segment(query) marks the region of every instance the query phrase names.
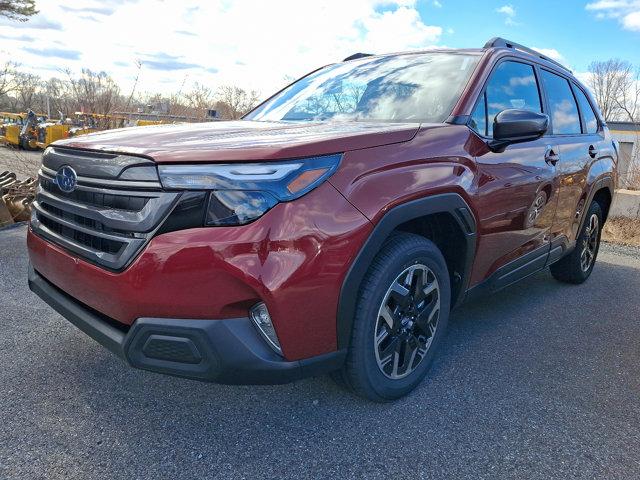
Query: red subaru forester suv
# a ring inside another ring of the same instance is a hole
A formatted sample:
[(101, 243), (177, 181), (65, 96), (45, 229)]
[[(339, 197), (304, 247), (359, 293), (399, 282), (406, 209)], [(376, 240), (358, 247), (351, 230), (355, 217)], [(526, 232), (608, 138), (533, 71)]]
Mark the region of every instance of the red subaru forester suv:
[(442, 50), (376, 55), (358, 54), (310, 73), (268, 99), (239, 121), (156, 126), (110, 131), (57, 142), (44, 152), (39, 185), (28, 235), (30, 288), (72, 323), (134, 367), (195, 379), (226, 383), (281, 383), (328, 371), (358, 394), (376, 401), (394, 400), (411, 391), (423, 379), (446, 329), (450, 310), (466, 299), (485, 296), (548, 266), (557, 280), (580, 284), (592, 271), (616, 182), (617, 147), (588, 91), (565, 67), (525, 47), (496, 37), (480, 49)]

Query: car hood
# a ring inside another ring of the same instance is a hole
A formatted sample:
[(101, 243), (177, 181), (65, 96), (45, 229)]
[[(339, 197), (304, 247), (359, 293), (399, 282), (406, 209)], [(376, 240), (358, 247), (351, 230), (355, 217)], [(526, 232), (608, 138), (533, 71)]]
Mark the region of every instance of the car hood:
[(272, 160), (328, 154), (408, 141), (415, 135), (421, 124), (415, 123), (330, 122), (307, 122), (303, 123), (236, 121), (219, 121), (204, 123), (148, 126), (113, 130), (81, 136), (55, 142), (53, 146), (60, 146), (146, 156), (160, 163), (263, 160)]

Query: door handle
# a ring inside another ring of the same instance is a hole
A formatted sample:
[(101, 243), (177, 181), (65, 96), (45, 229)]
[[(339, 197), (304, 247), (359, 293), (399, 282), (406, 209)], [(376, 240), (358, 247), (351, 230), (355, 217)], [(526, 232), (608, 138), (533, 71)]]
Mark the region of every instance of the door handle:
[(598, 153), (598, 149), (593, 145), (590, 145), (588, 151), (589, 155), (591, 158), (595, 158), (596, 157)]
[(560, 155), (556, 153), (553, 147), (548, 145), (545, 154), (545, 162), (550, 165), (555, 166), (560, 159)]

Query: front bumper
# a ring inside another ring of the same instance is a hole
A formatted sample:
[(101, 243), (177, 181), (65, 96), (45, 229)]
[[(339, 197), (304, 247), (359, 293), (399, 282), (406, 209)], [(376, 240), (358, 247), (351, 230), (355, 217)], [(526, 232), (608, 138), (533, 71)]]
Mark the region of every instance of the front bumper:
[(326, 373), (340, 368), (346, 356), (346, 350), (337, 351), (297, 361), (287, 361), (275, 354), (265, 343), (248, 318), (216, 320), (199, 320), (156, 318), (139, 318), (128, 328), (87, 307), (55, 287), (30, 266), (28, 277), (29, 288), (55, 310), (89, 336), (134, 367), (155, 372), (211, 382), (230, 384), (273, 384), (290, 382), (305, 377)]
[(27, 240), (30, 261), (37, 272), (70, 297), (126, 327), (141, 318), (234, 319), (248, 316), (250, 308), (259, 302), (267, 304), (285, 359), (293, 361), (317, 356), (337, 350), (336, 319), (338, 300), (345, 275), (372, 228), (371, 223), (326, 181), (318, 188), (298, 200), (279, 204), (256, 221), (240, 226), (195, 228), (164, 233), (153, 237), (127, 268), (119, 272), (113, 272), (93, 264), (29, 229)]

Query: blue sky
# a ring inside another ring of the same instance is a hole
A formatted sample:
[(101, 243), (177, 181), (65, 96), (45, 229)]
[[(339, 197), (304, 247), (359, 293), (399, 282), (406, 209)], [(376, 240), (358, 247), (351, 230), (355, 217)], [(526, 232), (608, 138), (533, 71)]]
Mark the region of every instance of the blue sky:
[[(426, 23), (444, 26), (445, 32), (442, 37), (442, 42), (452, 47), (471, 47), (482, 46), (486, 40), (494, 36), (500, 36), (531, 47), (555, 49), (564, 57), (565, 62), (577, 71), (586, 71), (590, 61), (620, 57), (640, 66), (640, 30), (626, 29), (621, 21), (625, 9), (592, 8), (598, 3), (603, 7), (608, 6), (603, 2), (592, 2), (573, 0), (496, 1), (440, 0), (438, 8), (433, 1), (422, 1), (417, 4), (418, 11)], [(511, 17), (496, 11), (505, 6), (510, 6), (515, 14)], [(629, 12), (634, 11), (634, 2), (608, 2), (609, 5), (629, 3)], [(635, 2), (635, 11), (640, 11), (640, 2)], [(448, 28), (455, 30), (452, 34), (445, 33)]]
[(138, 91), (169, 93), (188, 90), (198, 83), (211, 87), (228, 84), (257, 90), (266, 96), (296, 78), (320, 66), (337, 61), (355, 52), (379, 53), (435, 47), (480, 47), (492, 36), (501, 36), (540, 50), (570, 67), (583, 79), (590, 61), (618, 57), (640, 65), (640, 0), (501, 0), (140, 0), (36, 0), (40, 13), (29, 21), (21, 23), (0, 18), (0, 58), (19, 59), (22, 69), (47, 77), (64, 77), (63, 68), (76, 72), (84, 68), (107, 72), (120, 83), (124, 92), (129, 91), (139, 73)]

